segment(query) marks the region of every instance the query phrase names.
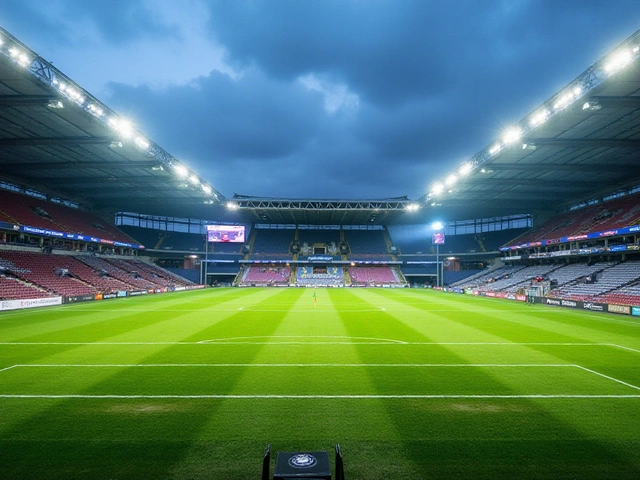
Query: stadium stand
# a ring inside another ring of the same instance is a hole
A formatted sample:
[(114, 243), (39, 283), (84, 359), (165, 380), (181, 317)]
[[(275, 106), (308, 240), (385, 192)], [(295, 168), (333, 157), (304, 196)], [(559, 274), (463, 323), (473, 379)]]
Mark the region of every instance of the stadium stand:
[(84, 211), (49, 202), (33, 197), (0, 189), (0, 210), (7, 222), (68, 233), (73, 233), (128, 243), (137, 243), (135, 240), (116, 228), (94, 215)]
[(325, 269), (322, 269), (322, 272), (314, 271), (314, 267), (310, 266), (306, 266), (302, 267), (298, 267), (296, 274), (296, 286), (343, 286), (345, 282), (343, 267), (330, 266)]
[(388, 252), (383, 230), (345, 230), (344, 235), (351, 252), (350, 260), (356, 257), (387, 256), (391, 259)]
[[(87, 295), (98, 293), (144, 289), (170, 288), (192, 284), (192, 282), (156, 266), (137, 260), (116, 259), (111, 261), (88, 255), (70, 256), (31, 252), (1, 250), (0, 255), (0, 266), (5, 277), (3, 284), (30, 295), (24, 298), (44, 297), (54, 294), (62, 296)], [(29, 289), (16, 287), (16, 283)]]
[(534, 281), (533, 279), (541, 277), (544, 278), (555, 269), (559, 268), (559, 265), (534, 265), (518, 270), (493, 282), (480, 287), (478, 288), (481, 290), (485, 289), (495, 291), (516, 292), (519, 288), (523, 288), (530, 285)]
[(640, 223), (640, 193), (623, 197), (599, 204), (588, 206), (575, 211), (565, 212), (553, 217), (543, 224), (528, 231), (510, 242), (509, 245), (517, 245), (544, 240), (584, 235), (595, 232), (603, 231), (635, 225)]
[(262, 286), (285, 286), (289, 285), (291, 271), (289, 267), (263, 266), (250, 266), (243, 274), (241, 284), (245, 285)]
[(356, 266), (352, 266), (347, 270), (351, 279), (351, 284), (355, 286), (368, 286), (403, 284), (403, 283), (397, 273), (392, 267), (386, 266), (370, 266), (364, 267)]
[(0, 251), (0, 257), (4, 262), (4, 266), (13, 276), (41, 289), (43, 298), (48, 294), (65, 295), (87, 295), (96, 293), (98, 289), (88, 281), (76, 274), (74, 270), (80, 273), (81, 269), (74, 257), (30, 252), (12, 251)]
[[(0, 300), (7, 300), (30, 299), (46, 297), (51, 295), (44, 289), (23, 280), (5, 272), (4, 268), (1, 270), (6, 273), (0, 273)], [(0, 265), (3, 265), (9, 262), (0, 258)]]
[(252, 254), (259, 257), (266, 260), (265, 253), (273, 257), (273, 259), (290, 257), (289, 251), (289, 247), (293, 239), (293, 230), (265, 229), (257, 229), (256, 237), (253, 245)]
[(568, 298), (574, 300), (591, 300), (608, 294), (615, 295), (620, 287), (633, 284), (640, 281), (640, 261), (629, 261), (616, 264), (598, 264), (605, 267), (593, 275), (591, 282), (587, 281), (575, 281), (568, 284), (551, 292), (551, 296), (562, 298)]
[(507, 265), (498, 268), (480, 272), (480, 274), (474, 275), (460, 282), (456, 282), (453, 286), (464, 288), (472, 288), (476, 289), (487, 284), (495, 282), (508, 277), (527, 267), (524, 265), (517, 265), (511, 266)]

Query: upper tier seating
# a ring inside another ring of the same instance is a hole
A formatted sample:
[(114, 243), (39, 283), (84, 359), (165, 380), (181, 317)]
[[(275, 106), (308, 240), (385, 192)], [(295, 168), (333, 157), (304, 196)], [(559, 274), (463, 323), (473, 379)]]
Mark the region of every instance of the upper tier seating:
[(289, 256), (289, 249), (290, 245), (293, 240), (294, 231), (292, 230), (264, 229), (257, 229), (256, 236), (253, 247), (253, 255), (268, 254), (276, 254)]
[(115, 227), (103, 221), (96, 216), (84, 211), (45, 201), (37, 198), (0, 189), (0, 211), (5, 221), (45, 229), (96, 237), (104, 239), (129, 243), (138, 243)]
[(640, 220), (640, 194), (634, 194), (609, 201), (604, 203), (588, 206), (574, 211), (562, 213), (552, 218), (545, 223), (532, 229), (509, 243), (509, 245), (517, 245), (537, 241), (584, 235), (594, 232), (606, 231), (638, 224)]
[(349, 246), (351, 253), (350, 259), (351, 258), (364, 255), (384, 255), (388, 254), (387, 245), (385, 239), (383, 230), (344, 230), (344, 236)]

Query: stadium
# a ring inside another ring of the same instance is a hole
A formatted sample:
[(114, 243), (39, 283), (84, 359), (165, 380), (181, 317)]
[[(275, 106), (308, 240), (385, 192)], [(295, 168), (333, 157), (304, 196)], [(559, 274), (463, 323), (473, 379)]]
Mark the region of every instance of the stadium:
[[(640, 243), (640, 30), (591, 66), (519, 122), (417, 198), (404, 197), (357, 199), (270, 198), (222, 193), (10, 33), (0, 28), (0, 438), (0, 477), (26, 479), (117, 478), (228, 479), (272, 478), (401, 479), (432, 478), (638, 478), (640, 474)], [(268, 444), (274, 452), (333, 452), (338, 443), (344, 457), (323, 473), (311, 473), (313, 455), (285, 475), (266, 457), (266, 477), (261, 463)]]

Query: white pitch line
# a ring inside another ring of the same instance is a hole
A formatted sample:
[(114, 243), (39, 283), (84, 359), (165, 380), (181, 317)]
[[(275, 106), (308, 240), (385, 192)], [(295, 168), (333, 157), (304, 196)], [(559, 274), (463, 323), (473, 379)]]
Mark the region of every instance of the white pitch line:
[(351, 368), (368, 367), (420, 368), (427, 367), (470, 367), (481, 368), (508, 367), (512, 368), (529, 367), (574, 367), (577, 365), (571, 364), (383, 364), (346, 364), (324, 363), (287, 363), (237, 364), (228, 363), (224, 364), (19, 364), (8, 368), (21, 367), (25, 367), (52, 368), (56, 367), (65, 368), (98, 368), (102, 367), (111, 368), (159, 367), (264, 367), (309, 367), (338, 368), (347, 367)]
[(6, 371), (14, 368), (19, 366), (21, 365), (14, 365), (4, 368), (0, 369), (0, 372)]
[(206, 340), (191, 342), (184, 341), (162, 342), (0, 342), (0, 345), (74, 345), (90, 346), (93, 345), (97, 346), (126, 345), (269, 345), (276, 346), (281, 345), (285, 346), (292, 345), (366, 345), (387, 346), (394, 345), (407, 346), (405, 345), (424, 346), (456, 345), (463, 346), (612, 346), (615, 344), (605, 343), (570, 343), (548, 342), (404, 342), (399, 340), (381, 339), (375, 342), (272, 342), (245, 342), (235, 341), (229, 342), (224, 339), (219, 340)]
[(610, 344), (610, 345), (618, 348), (635, 352), (640, 353), (640, 350), (629, 347), (624, 346), (616, 344)]
[(274, 335), (270, 336), (254, 336), (232, 337), (227, 337), (219, 339), (203, 340), (197, 343), (208, 343), (206, 342), (214, 343), (227, 342), (239, 340), (243, 341), (255, 339), (307, 339), (345, 339), (350, 341), (355, 340), (367, 340), (379, 342), (391, 343), (406, 344), (407, 342), (399, 340), (374, 337), (355, 337), (340, 335), (316, 335), (312, 336), (306, 335)]
[(640, 387), (623, 381), (607, 375), (601, 373), (582, 366), (575, 364), (575, 366), (581, 369), (596, 375), (613, 381), (637, 390), (640, 390)]
[(634, 395), (614, 395), (560, 394), (488, 395), (459, 394), (439, 395), (311, 395), (238, 395), (233, 394), (191, 395), (76, 395), (71, 394), (63, 395), (13, 394), (0, 394), (0, 398), (29, 399), (305, 399), (360, 399), (365, 400), (374, 399), (633, 399), (640, 398), (640, 394)]

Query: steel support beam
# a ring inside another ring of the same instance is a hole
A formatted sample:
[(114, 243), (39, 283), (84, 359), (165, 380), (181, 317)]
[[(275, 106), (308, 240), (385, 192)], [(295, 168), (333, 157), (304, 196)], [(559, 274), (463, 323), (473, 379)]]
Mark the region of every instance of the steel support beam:
[(6, 138), (0, 139), (0, 147), (42, 146), (73, 146), (78, 145), (110, 144), (117, 139), (110, 137), (88, 137), (44, 137), (22, 138)]
[(0, 162), (0, 167), (4, 170), (17, 170), (22, 171), (34, 169), (42, 171), (51, 170), (84, 169), (100, 169), (131, 168), (153, 168), (159, 165), (158, 161), (116, 161), (112, 162), (107, 160), (100, 162), (75, 162), (71, 161), (61, 162), (12, 162), (4, 163)]
[(640, 148), (640, 140), (628, 139), (599, 139), (583, 138), (579, 139), (559, 138), (526, 138), (521, 141), (524, 144), (540, 147), (544, 146), (559, 147), (592, 148), (609, 148), (613, 147), (622, 148)]
[(52, 101), (61, 101), (58, 97), (54, 96), (40, 95), (0, 95), (0, 107), (7, 106), (47, 106)]
[(640, 96), (594, 96), (587, 99), (588, 103), (605, 107), (611, 106), (616, 107), (621, 107), (640, 108)]
[(503, 164), (497, 163), (495, 164), (485, 164), (484, 167), (489, 173), (492, 171), (538, 171), (552, 172), (556, 171), (561, 172), (575, 172), (602, 173), (604, 169), (609, 173), (628, 173), (633, 171), (637, 168), (635, 165), (607, 164), (606, 167), (601, 164), (593, 164), (589, 165), (579, 164), (547, 164), (543, 163), (535, 164)]

